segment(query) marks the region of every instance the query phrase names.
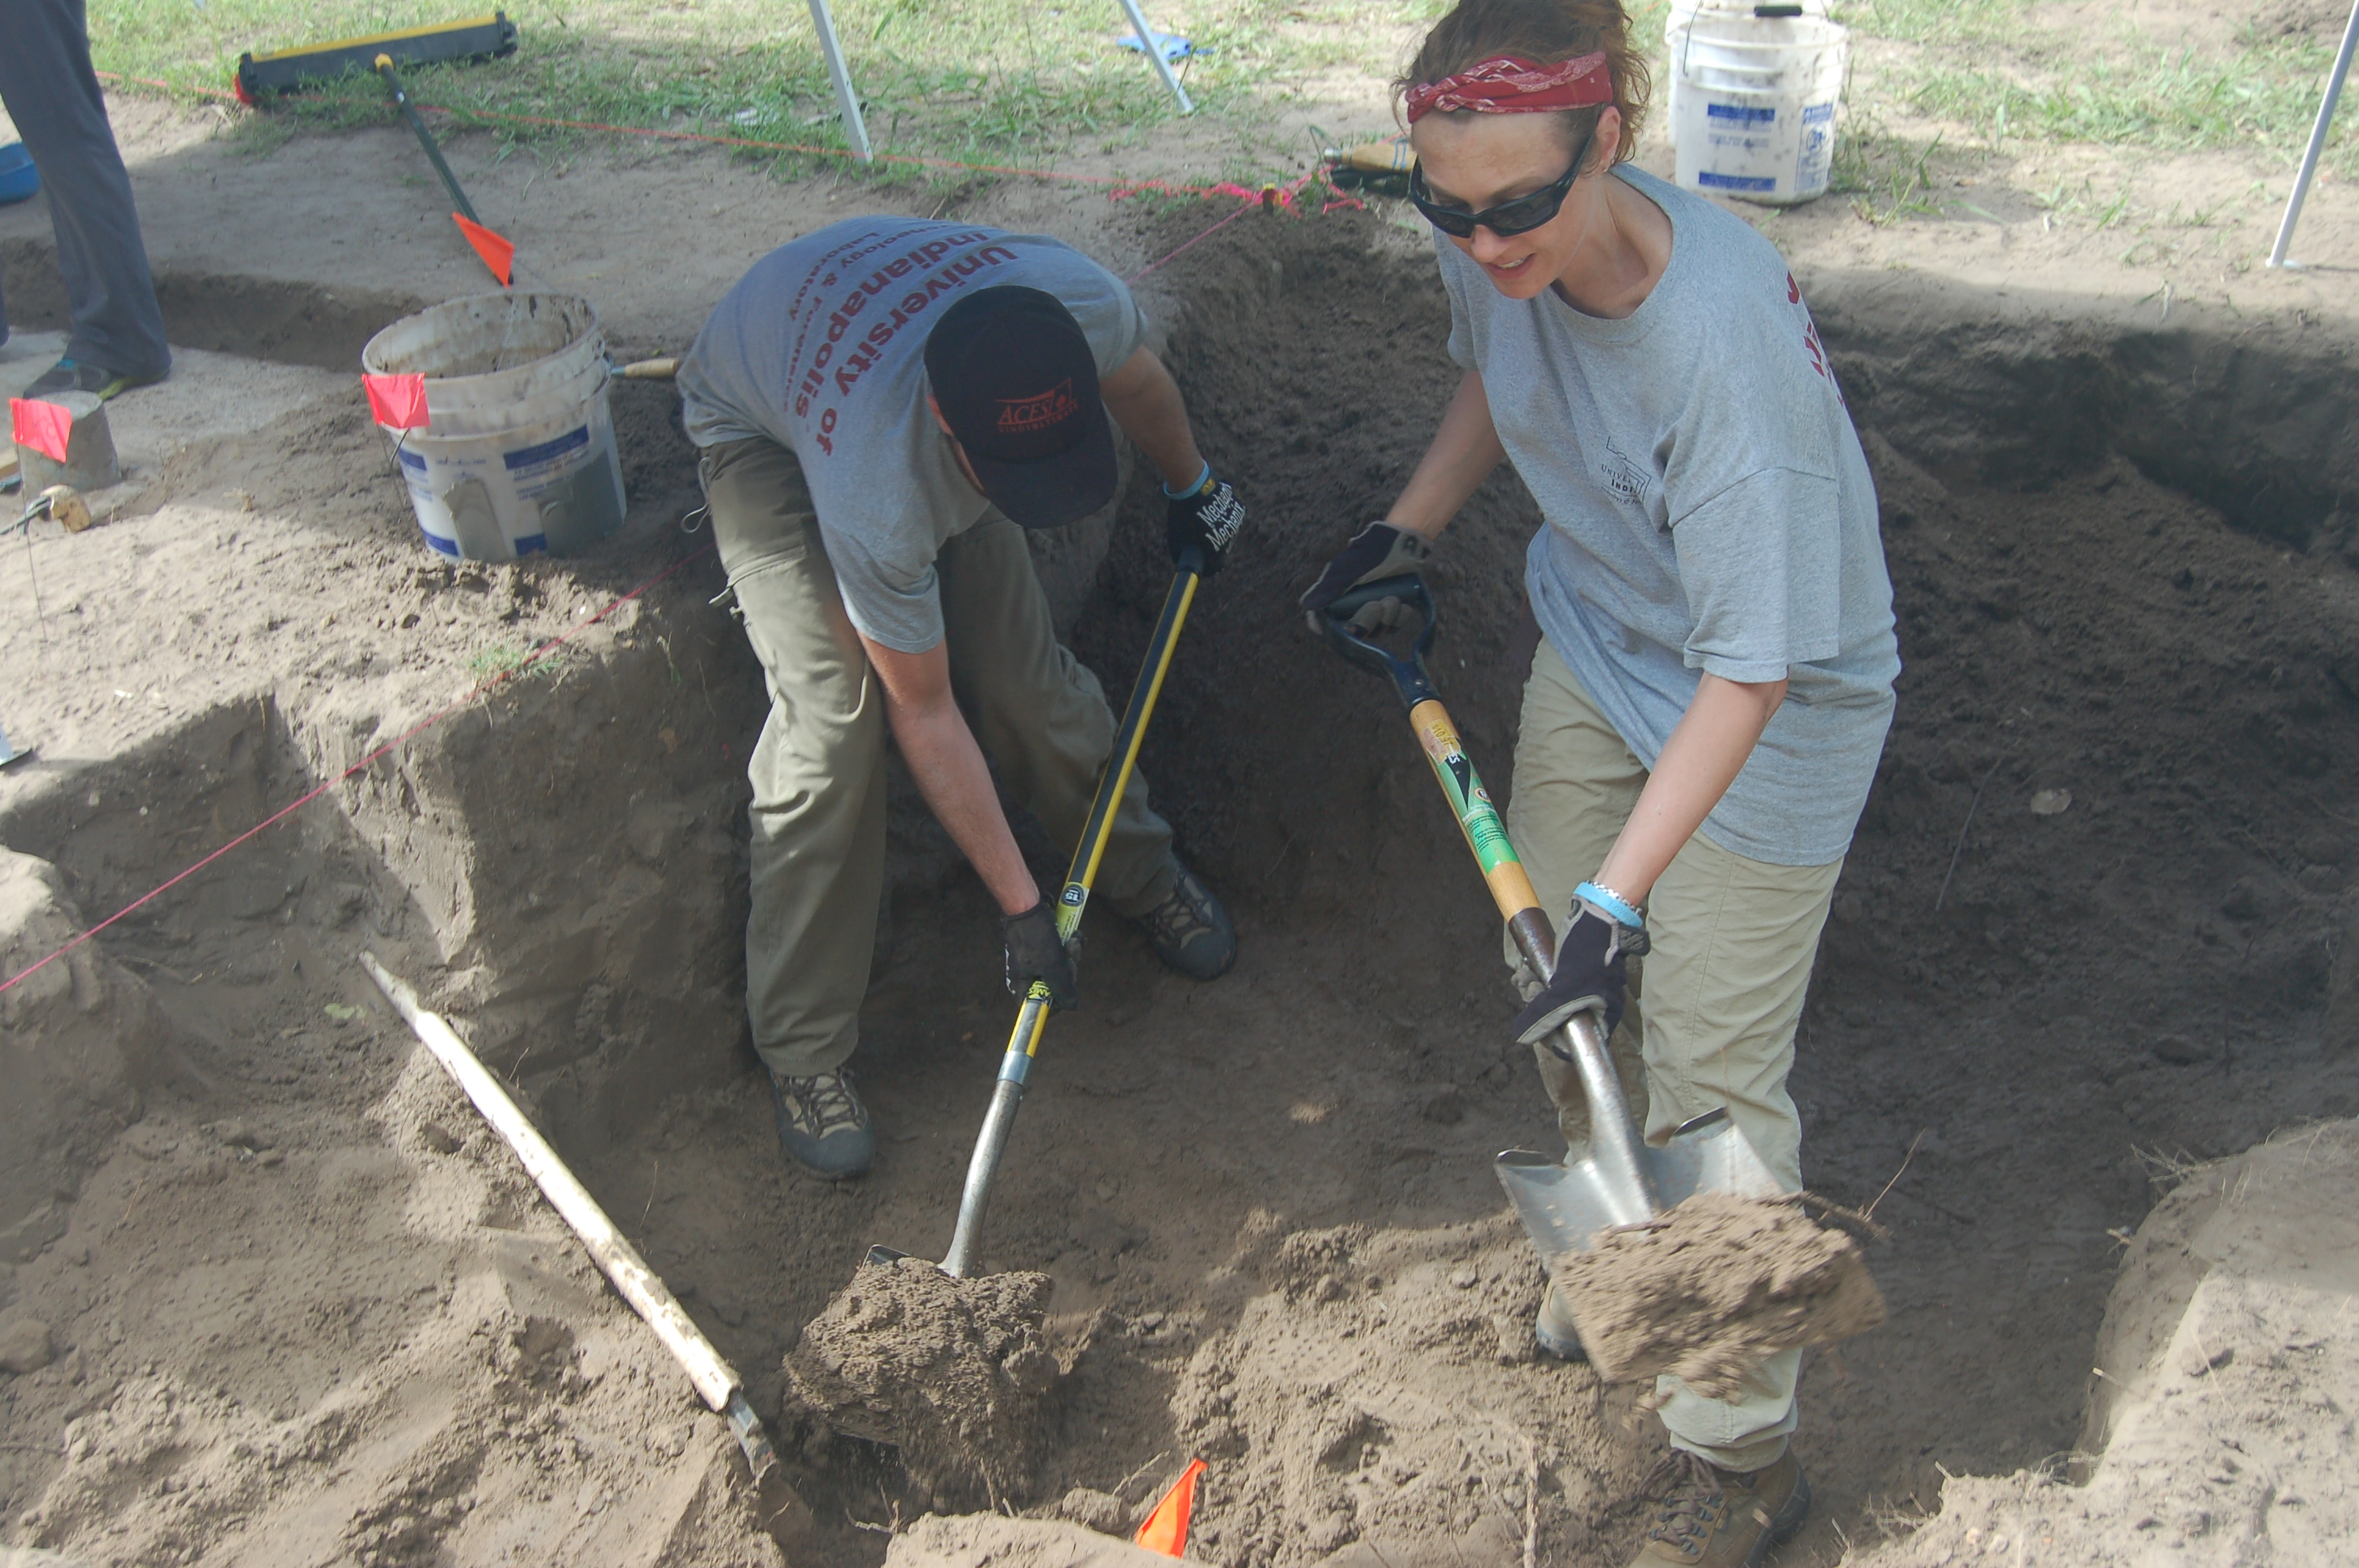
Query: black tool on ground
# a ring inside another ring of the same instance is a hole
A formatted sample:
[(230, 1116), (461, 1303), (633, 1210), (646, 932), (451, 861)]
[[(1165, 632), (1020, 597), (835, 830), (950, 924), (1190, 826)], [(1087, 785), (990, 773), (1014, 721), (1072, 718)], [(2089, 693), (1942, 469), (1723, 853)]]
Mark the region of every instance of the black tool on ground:
[(349, 74), (371, 72), (381, 55), (406, 68), (429, 63), (484, 60), (514, 54), (518, 45), (518, 30), (503, 11), (486, 16), (242, 56), (234, 80), (237, 98), (249, 106), (262, 106), (279, 94), (317, 87)]
[(386, 84), (395, 106), (411, 128), (452, 199), (457, 214), (476, 224), (481, 222), (425, 124), (410, 102), (395, 70), (395, 62), (389, 55), (379, 53), (373, 68)]

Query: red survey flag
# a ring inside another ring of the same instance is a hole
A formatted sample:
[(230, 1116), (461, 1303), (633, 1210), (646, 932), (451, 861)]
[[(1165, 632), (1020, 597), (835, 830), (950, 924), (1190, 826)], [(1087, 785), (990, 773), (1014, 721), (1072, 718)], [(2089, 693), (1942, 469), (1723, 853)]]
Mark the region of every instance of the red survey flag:
[(37, 450), (60, 464), (67, 462), (73, 417), (69, 410), (58, 405), (36, 399), (11, 398), (12, 436), (16, 444)]
[(1180, 1476), (1158, 1501), (1134, 1538), (1136, 1545), (1146, 1550), (1176, 1558), (1184, 1554), (1198, 1478), (1208, 1468), (1202, 1459), (1192, 1459)]
[(454, 212), (452, 218), (468, 242), (504, 287), (510, 286), (512, 275), (512, 260), (516, 248), (512, 242), (492, 230)]
[(364, 374), (363, 379), (374, 419), (382, 426), (400, 429), (424, 428), (430, 423), (423, 373)]

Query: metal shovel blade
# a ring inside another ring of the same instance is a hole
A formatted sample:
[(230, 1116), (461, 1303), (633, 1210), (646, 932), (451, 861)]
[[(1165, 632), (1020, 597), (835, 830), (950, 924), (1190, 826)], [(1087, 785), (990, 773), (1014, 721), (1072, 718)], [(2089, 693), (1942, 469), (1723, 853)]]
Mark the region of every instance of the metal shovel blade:
[(1701, 1191), (1719, 1191), (1745, 1196), (1775, 1198), (1785, 1190), (1724, 1109), (1716, 1109), (1682, 1125), (1661, 1149), (1639, 1142), (1635, 1151), (1659, 1209), (1650, 1210), (1633, 1183), (1614, 1176), (1585, 1144), (1568, 1149), (1561, 1162), (1533, 1151), (1511, 1150), (1497, 1155), (1495, 1168), (1541, 1260), (1550, 1263), (1570, 1251), (1589, 1251), (1599, 1233), (1613, 1227), (1640, 1222)]

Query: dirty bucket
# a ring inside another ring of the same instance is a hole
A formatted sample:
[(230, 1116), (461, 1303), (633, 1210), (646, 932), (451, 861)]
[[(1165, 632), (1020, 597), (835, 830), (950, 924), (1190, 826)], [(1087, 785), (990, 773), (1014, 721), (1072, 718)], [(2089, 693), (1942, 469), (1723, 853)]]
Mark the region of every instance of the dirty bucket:
[[(1782, 5), (1770, 0), (1671, 0), (1665, 20), (1665, 43), (1671, 46), (1679, 31), (1690, 24), (1700, 15), (1710, 14), (1768, 18), (1799, 16), (1824, 19), (1828, 15), (1828, 0), (1788, 0)], [(1680, 95), (1678, 72), (1675, 69), (1665, 74), (1660, 122), (1667, 126), (1676, 124)], [(1676, 61), (1676, 54), (1668, 57)]]
[(1678, 87), (1672, 126), (1677, 183), (1686, 189), (1771, 205), (1794, 205), (1822, 194), (1830, 184), (1835, 132), (1834, 118), (1848, 59), (1848, 31), (1838, 23), (1810, 16), (1766, 16), (1704, 11), (1669, 37), (1669, 64)]
[(607, 352), (594, 310), (586, 299), (566, 295), (517, 293), (475, 296), (451, 301), (395, 323), (370, 339), (362, 357), (368, 374), (423, 374), (429, 423), (418, 430), (387, 428), (427, 543), (441, 554), (472, 559), (506, 559), (541, 550), (565, 555), (588, 547), (622, 525), (625, 499), (609, 405)]

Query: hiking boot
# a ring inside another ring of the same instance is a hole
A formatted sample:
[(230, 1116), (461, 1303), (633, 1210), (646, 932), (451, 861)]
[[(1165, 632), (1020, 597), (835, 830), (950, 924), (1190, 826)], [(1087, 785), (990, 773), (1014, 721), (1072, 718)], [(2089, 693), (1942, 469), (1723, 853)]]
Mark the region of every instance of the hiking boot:
[(1131, 917), (1147, 935), (1158, 957), (1174, 970), (1202, 982), (1224, 975), (1234, 963), (1237, 953), (1234, 928), (1221, 903), (1190, 870), (1179, 866), (1170, 892), (1156, 906)]
[(103, 402), (130, 388), (159, 383), (167, 373), (144, 373), (112, 370), (64, 357), (28, 385), (21, 397), (37, 401), (62, 393), (77, 391), (95, 393)]
[(1581, 1342), (1572, 1314), (1555, 1281), (1551, 1279), (1535, 1321), (1535, 1339), (1541, 1348), (1560, 1358), (1571, 1361), (1587, 1361), (1586, 1350)]
[(1758, 1568), (1771, 1550), (1798, 1532), (1810, 1509), (1810, 1494), (1806, 1476), (1790, 1450), (1773, 1465), (1750, 1474), (1720, 1469), (1688, 1451), (1673, 1449), (1658, 1463), (1642, 1488), (1644, 1495), (1661, 1498), (1645, 1544), (1630, 1568)]
[(787, 1155), (812, 1173), (830, 1181), (864, 1174), (873, 1160), (875, 1141), (870, 1117), (856, 1093), (849, 1069), (807, 1076), (788, 1076), (770, 1072), (778, 1134)]

